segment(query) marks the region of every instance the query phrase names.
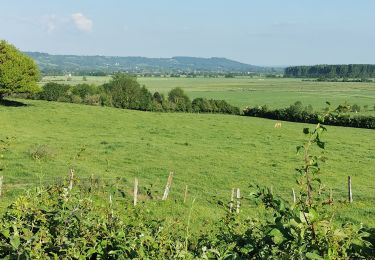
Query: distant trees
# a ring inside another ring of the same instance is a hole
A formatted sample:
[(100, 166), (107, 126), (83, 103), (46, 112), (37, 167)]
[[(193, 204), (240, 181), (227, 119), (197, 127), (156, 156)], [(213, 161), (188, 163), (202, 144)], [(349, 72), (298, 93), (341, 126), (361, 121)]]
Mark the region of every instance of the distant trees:
[(68, 96), (68, 90), (70, 90), (71, 86), (69, 85), (50, 82), (51, 83), (48, 83), (43, 86), (43, 90), (39, 93), (38, 92), (37, 98), (49, 101), (60, 101), (58, 100), (62, 98)]
[(168, 93), (168, 101), (172, 103), (174, 106), (176, 111), (185, 112), (190, 112), (191, 110), (191, 102), (189, 98), (184, 92), (181, 88), (178, 87), (173, 89)]
[(118, 73), (113, 76), (110, 82), (100, 86), (90, 85), (85, 83), (72, 86), (64, 84), (60, 84), (51, 82), (44, 85), (42, 91), (34, 96), (34, 98), (52, 101), (56, 101), (78, 103), (82, 103), (92, 105), (98, 105), (146, 111), (183, 112), (212, 113), (235, 114), (240, 114), (240, 109), (227, 103), (226, 101), (201, 98), (195, 98), (192, 102), (185, 92), (180, 88), (173, 88), (168, 94), (166, 99), (163, 94), (156, 92), (152, 94), (145, 86), (141, 86), (137, 81), (136, 77), (130, 76), (122, 73)]
[(217, 100), (201, 98), (197, 98), (192, 101), (192, 110), (193, 112), (206, 113), (215, 113), (230, 114), (239, 115), (240, 113), (240, 109), (227, 103), (225, 100)]
[[(257, 117), (288, 121), (297, 122), (312, 123), (316, 123), (320, 122), (320, 117), (319, 113), (313, 112), (312, 106), (303, 107), (301, 102), (297, 101), (292, 105), (287, 108), (270, 110), (266, 106), (250, 107), (245, 108), (242, 115)], [(349, 114), (350, 111), (359, 112), (360, 106), (355, 104), (352, 106), (346, 103), (339, 106), (326, 118), (324, 123), (328, 125), (334, 125), (352, 127), (362, 128), (375, 129), (375, 117), (371, 116), (353, 116)]]
[(326, 65), (304, 66), (297, 66), (287, 67), (284, 72), (284, 77), (309, 78), (345, 78), (347, 81), (347, 78), (357, 78), (362, 80), (360, 81), (366, 81), (366, 77), (367, 78), (375, 77), (375, 65), (365, 64), (351, 64), (347, 65)]
[(71, 91), (73, 95), (76, 95), (83, 99), (84, 99), (88, 96), (96, 94), (98, 90), (96, 86), (95, 85), (83, 84), (79, 84), (73, 87), (72, 86), (72, 91)]
[(4, 98), (7, 95), (15, 93), (35, 93), (40, 89), (36, 82), (39, 80), (40, 75), (39, 70), (37, 66), (33, 60), (18, 50), (12, 45), (1, 39), (0, 44), (0, 100)]
[(112, 76), (112, 80), (108, 83), (103, 85), (104, 93), (108, 95), (111, 105), (115, 107), (122, 108), (141, 110), (148, 110), (151, 106), (152, 99), (152, 95), (145, 87), (141, 87), (136, 78), (122, 73), (118, 73)]

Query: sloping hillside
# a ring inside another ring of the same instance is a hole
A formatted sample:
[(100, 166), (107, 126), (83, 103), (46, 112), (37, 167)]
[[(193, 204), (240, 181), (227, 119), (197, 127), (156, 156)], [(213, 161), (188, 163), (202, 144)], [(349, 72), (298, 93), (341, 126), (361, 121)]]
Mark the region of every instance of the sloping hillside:
[(206, 72), (215, 73), (240, 72), (244, 73), (251, 72), (271, 72), (275, 69), (256, 66), (242, 63), (224, 58), (208, 58), (186, 57), (158, 58), (134, 57), (97, 56), (56, 55), (51, 55), (46, 53), (34, 52), (26, 52), (26, 54), (32, 57), (38, 64), (43, 72), (47, 73), (76, 72), (103, 72), (110, 73), (118, 71), (122, 71), (148, 73), (170, 73), (183, 72), (187, 73), (192, 72)]

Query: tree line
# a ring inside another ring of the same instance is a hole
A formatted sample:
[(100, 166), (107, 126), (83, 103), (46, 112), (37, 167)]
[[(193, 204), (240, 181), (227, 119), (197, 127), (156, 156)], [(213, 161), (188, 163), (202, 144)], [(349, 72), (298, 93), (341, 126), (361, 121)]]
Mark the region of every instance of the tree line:
[(375, 77), (375, 65), (367, 64), (351, 64), (347, 65), (325, 65), (303, 66), (294, 66), (285, 68), (284, 77), (305, 78), (370, 78)]
[[(304, 107), (300, 101), (298, 101), (286, 108), (270, 110), (267, 105), (254, 107), (248, 107), (243, 110), (244, 116), (248, 116), (266, 118), (270, 119), (287, 121), (309, 123), (315, 124), (320, 122), (321, 114), (313, 111), (313, 107), (311, 105)], [(351, 105), (347, 104), (343, 104), (338, 106), (335, 110), (329, 113), (329, 116), (325, 120), (325, 124), (330, 125), (371, 129), (375, 129), (375, 116), (369, 116), (359, 115), (353, 116), (348, 112), (360, 112), (361, 108), (358, 104)], [(366, 106), (368, 110), (368, 106)]]
[(55, 101), (86, 104), (91, 105), (97, 105), (128, 109), (147, 111), (172, 112), (186, 112), (207, 113), (240, 114), (240, 109), (225, 102), (227, 101), (202, 98), (195, 98), (192, 102), (181, 88), (175, 88), (170, 91), (167, 96), (158, 92), (151, 93), (144, 85), (142, 86), (138, 83), (136, 77), (121, 73), (116, 73), (112, 78), (110, 82), (99, 86), (87, 84), (80, 84), (73, 86), (52, 82), (45, 84), (40, 92), (32, 95), (30, 98), (51, 101)]

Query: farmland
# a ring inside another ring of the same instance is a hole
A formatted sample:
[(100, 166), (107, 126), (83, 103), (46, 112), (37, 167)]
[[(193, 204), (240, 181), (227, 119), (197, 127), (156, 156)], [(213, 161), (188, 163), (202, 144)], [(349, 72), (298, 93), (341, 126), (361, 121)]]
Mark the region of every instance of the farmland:
[[(147, 202), (157, 215), (165, 217), (184, 217), (188, 209), (182, 202), (185, 185), (189, 186), (189, 201), (196, 198), (193, 222), (195, 228), (208, 221), (216, 219), (224, 213), (217, 205), (218, 200), (229, 201), (231, 188), (236, 187), (240, 188), (245, 198), (250, 198), (250, 184), (259, 184), (268, 186), (287, 200), (291, 200), (291, 189), (296, 186), (295, 181), (296, 174), (294, 169), (301, 164), (301, 156), (296, 155), (295, 147), (305, 139), (301, 129), (307, 125), (302, 124), (282, 122), (282, 128), (274, 128), (275, 121), (262, 119), (223, 115), (145, 112), (53, 102), (20, 100), (28, 105), (23, 107), (0, 107), (2, 125), (1, 138), (11, 137), (10, 145), (2, 161), (5, 166), (3, 173), (5, 192), (1, 202), (4, 207), (17, 195), (42, 183), (51, 183), (67, 176), (69, 167), (74, 166), (76, 175), (83, 179), (92, 175), (110, 180), (115, 183), (118, 177), (124, 179), (120, 182), (130, 194), (134, 177), (138, 177), (143, 191), (149, 186), (157, 199), (161, 197), (169, 171), (173, 171), (175, 175), (169, 201), (161, 206), (161, 200)], [(333, 189), (333, 197), (338, 200), (346, 198), (346, 183), (348, 174), (352, 176), (355, 203), (341, 208), (337, 217), (341, 221), (350, 220), (356, 223), (363, 222), (373, 227), (375, 223), (373, 218), (375, 197), (373, 186), (373, 170), (375, 166), (374, 134), (373, 130), (333, 127), (329, 127), (327, 135), (327, 150), (326, 155), (329, 159), (322, 167), (322, 178), (328, 189)], [(255, 216), (260, 213), (249, 199), (244, 199), (242, 207), (244, 213)], [(45, 156), (39, 160), (35, 160), (32, 155), (38, 147), (43, 147)], [(79, 158), (73, 159), (82, 150)], [(193, 91), (189, 89), (189, 93), (198, 93)]]
[[(362, 106), (368, 105), (368, 111), (364, 112), (362, 108), (361, 114), (375, 115), (374, 109), (375, 101), (375, 83), (310, 82), (304, 81), (300, 79), (266, 78), (182, 78), (139, 77), (138, 81), (152, 91), (157, 91), (166, 94), (173, 88), (178, 87), (182, 87), (191, 98), (202, 97), (227, 100), (230, 104), (243, 108), (247, 106), (263, 105), (265, 104), (272, 108), (281, 108), (286, 107), (298, 100), (306, 105), (310, 104), (317, 110), (321, 109), (325, 106), (325, 102), (329, 101), (335, 106), (345, 102)], [(87, 81), (83, 81), (82, 77), (72, 77), (72, 81), (66, 81), (66, 77), (57, 76), (55, 77), (45, 77), (40, 84), (52, 81), (71, 84), (90, 83), (99, 85), (109, 81), (111, 77), (87, 77)]]

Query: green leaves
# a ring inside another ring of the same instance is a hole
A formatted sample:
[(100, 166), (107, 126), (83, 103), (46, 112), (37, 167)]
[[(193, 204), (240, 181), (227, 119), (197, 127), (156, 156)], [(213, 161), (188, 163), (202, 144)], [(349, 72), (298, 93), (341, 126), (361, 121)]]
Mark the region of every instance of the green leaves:
[(268, 234), (268, 235), (272, 237), (272, 241), (276, 244), (277, 244), (277, 245), (282, 243), (285, 239), (281, 231), (275, 228), (271, 230)]
[(314, 252), (307, 252), (309, 253), (305, 253), (307, 254), (305, 255), (307, 259), (314, 260), (324, 260), (324, 258), (323, 258), (318, 254)]
[(0, 43), (0, 99), (2, 94), (21, 93), (33, 93), (39, 91), (39, 87), (37, 84), (40, 75), (38, 67), (32, 59), (24, 54), (18, 50), (12, 45), (2, 40)]

